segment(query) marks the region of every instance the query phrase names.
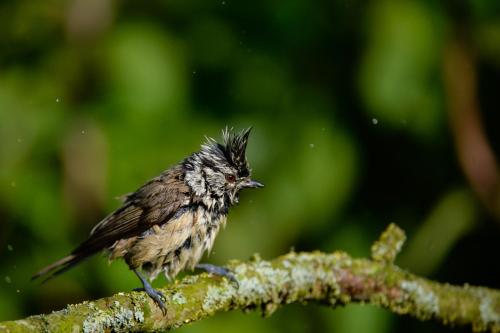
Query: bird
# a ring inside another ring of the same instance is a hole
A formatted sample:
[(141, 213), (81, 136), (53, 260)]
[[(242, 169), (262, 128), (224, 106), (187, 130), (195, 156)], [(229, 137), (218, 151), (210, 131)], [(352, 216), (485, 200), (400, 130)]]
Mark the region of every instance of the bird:
[(222, 132), (222, 143), (218, 143), (215, 139), (207, 137), (199, 151), (193, 153), (177, 164), (164, 171), (158, 176), (147, 182), (134, 192), (123, 196), (121, 206), (108, 215), (93, 227), (88, 237), (67, 256), (47, 266), (36, 273), (32, 279), (44, 276), (46, 281), (65, 272), (93, 254), (104, 251), (109, 260), (122, 259), (141, 281), (142, 288), (133, 289), (143, 291), (159, 306), (165, 315), (164, 295), (149, 284), (162, 272), (171, 281), (180, 271), (199, 269), (235, 280), (234, 275), (226, 268), (200, 262), (205, 252), (210, 252), (220, 228), (225, 226), (229, 209), (239, 203), (239, 194), (242, 189), (263, 187), (263, 184), (251, 178), (251, 171), (246, 156), (246, 150), (251, 127), (238, 132), (226, 127)]

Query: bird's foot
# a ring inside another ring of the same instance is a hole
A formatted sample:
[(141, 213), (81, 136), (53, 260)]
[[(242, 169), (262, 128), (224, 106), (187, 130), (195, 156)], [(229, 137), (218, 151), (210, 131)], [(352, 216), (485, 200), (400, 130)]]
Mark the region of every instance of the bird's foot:
[(165, 300), (166, 299), (164, 295), (159, 291), (150, 286), (149, 287), (139, 288), (132, 289), (135, 291), (144, 291), (147, 295), (153, 299), (153, 300), (159, 307), (162, 311), (165, 316), (166, 312), (166, 307), (163, 300)]
[(231, 282), (235, 283), (238, 288), (239, 284), (234, 274), (228, 269), (224, 267), (214, 265), (210, 264), (198, 264), (194, 267), (197, 269), (205, 271), (209, 273), (224, 277), (225, 277), (231, 281)]
[(136, 288), (132, 290), (137, 291), (144, 291), (159, 307), (162, 311), (163, 315), (166, 315), (166, 307), (163, 300), (166, 300), (166, 297), (159, 291), (152, 287), (148, 281), (141, 275), (136, 271), (134, 269), (134, 271), (142, 282), (143, 286), (142, 288)]

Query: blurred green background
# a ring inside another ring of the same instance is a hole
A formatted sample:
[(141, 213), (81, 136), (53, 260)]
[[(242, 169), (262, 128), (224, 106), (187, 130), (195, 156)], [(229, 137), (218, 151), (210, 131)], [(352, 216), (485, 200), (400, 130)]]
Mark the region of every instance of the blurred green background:
[[(474, 174), (461, 171), (471, 162), (479, 178), (492, 169), (482, 159), (456, 153), (468, 144), (467, 117), (454, 109), (471, 92), (478, 112), (486, 124), (481, 132), (491, 145), (489, 152), (500, 153), (500, 118), (498, 114), (498, 88), (500, 84), (500, 1), (304, 1), (196, 1), (192, 0), (148, 1), (87, 0), (57, 1), (3, 0), (0, 4), (0, 321), (63, 308), (67, 304), (136, 288), (140, 283), (121, 261), (109, 265), (99, 255), (44, 285), (28, 281), (35, 271), (68, 253), (85, 238), (93, 225), (120, 204), (115, 197), (131, 191), (197, 149), (206, 135), (220, 139), (220, 130), (227, 125), (240, 129), (253, 125), (248, 154), (255, 178), (266, 184), (265, 189), (243, 192), (240, 205), (231, 211), (227, 228), (219, 235), (209, 261), (220, 265), (233, 258), (244, 260), (257, 252), (264, 258), (273, 258), (293, 248), (298, 251), (343, 249), (356, 256), (368, 256), (370, 244), (391, 221), (405, 228), (410, 238), (397, 262), (406, 269), (443, 282), (476, 284), (500, 288), (499, 246), (500, 228), (495, 191), (481, 191), (481, 186), (499, 188), (493, 176), (474, 186)], [(263, 320), (259, 314), (227, 313), (184, 327), (181, 332), (387, 332), (445, 332), (449, 330), (369, 306), (352, 305), (334, 310), (314, 305), (292, 305), (281, 309), (271, 317)], [(473, 61), (473, 67), (454, 62), (464, 49)], [(473, 69), (473, 79), (459, 73)], [(463, 90), (452, 87), (465, 83)], [(166, 283), (159, 278), (154, 285)]]

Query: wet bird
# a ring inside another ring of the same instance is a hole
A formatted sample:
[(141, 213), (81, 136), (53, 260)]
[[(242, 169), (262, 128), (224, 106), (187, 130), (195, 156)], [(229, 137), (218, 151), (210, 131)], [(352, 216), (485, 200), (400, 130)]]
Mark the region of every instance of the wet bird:
[(229, 208), (238, 203), (240, 189), (264, 187), (261, 183), (251, 179), (251, 172), (246, 157), (246, 148), (251, 128), (236, 133), (226, 128), (222, 131), (223, 143), (221, 144), (210, 138), (202, 145), (200, 151), (193, 153), (178, 164), (165, 171), (145, 184), (136, 191), (125, 196), (121, 206), (98, 223), (91, 231), (89, 237), (67, 256), (44, 268), (34, 275), (33, 279), (47, 275), (47, 280), (66, 271), (90, 256), (102, 250), (107, 252), (109, 260), (122, 258), (141, 280), (143, 287), (139, 289), (145, 291), (165, 313), (164, 296), (148, 283), (163, 272), (168, 279), (174, 278), (180, 271), (197, 268), (233, 279), (233, 275), (225, 268), (207, 264), (198, 264), (204, 253), (210, 250), (221, 227), (225, 226)]

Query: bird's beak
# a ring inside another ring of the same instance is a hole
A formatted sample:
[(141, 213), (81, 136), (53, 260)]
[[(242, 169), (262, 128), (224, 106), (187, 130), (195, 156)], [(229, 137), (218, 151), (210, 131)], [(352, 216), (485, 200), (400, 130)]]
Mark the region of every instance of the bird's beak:
[(246, 179), (248, 180), (243, 181), (241, 185), (241, 187), (246, 188), (261, 188), (265, 186), (261, 183), (257, 181), (250, 179)]

